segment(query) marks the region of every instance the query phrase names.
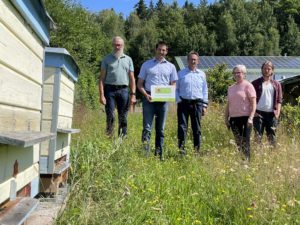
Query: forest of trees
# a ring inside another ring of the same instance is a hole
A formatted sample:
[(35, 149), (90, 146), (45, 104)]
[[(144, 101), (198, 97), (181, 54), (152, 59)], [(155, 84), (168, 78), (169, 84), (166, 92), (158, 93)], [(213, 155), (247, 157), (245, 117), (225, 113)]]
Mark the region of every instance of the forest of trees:
[(181, 8), (176, 0), (171, 4), (167, 4), (160, 0), (155, 3), (151, 0), (148, 6), (144, 0), (137, 0), (135, 7), (127, 18), (111, 9), (93, 13), (88, 11), (74, 0), (45, 0), (46, 8), (57, 27), (51, 31), (51, 37), (50, 46), (55, 47), (62, 47), (67, 49), (79, 64), (81, 71), (78, 84), (76, 98), (77, 103), (84, 104), (92, 108), (98, 108), (98, 98), (97, 81), (99, 73), (101, 59), (112, 50), (111, 42), (112, 36), (119, 35), (124, 37), (126, 46), (125, 52), (133, 58), (136, 76), (142, 63), (142, 62), (153, 56), (155, 43), (159, 40), (164, 40), (170, 45), (169, 52), (169, 58), (172, 62), (174, 56), (185, 55), (191, 50), (196, 50), (201, 55), (221, 55), (225, 56), (236, 55), (248, 56), (253, 55), (257, 56), (264, 55), (300, 55), (300, 0), (218, 0), (209, 5), (206, 0), (199, 0), (199, 5), (194, 5), (187, 0)]

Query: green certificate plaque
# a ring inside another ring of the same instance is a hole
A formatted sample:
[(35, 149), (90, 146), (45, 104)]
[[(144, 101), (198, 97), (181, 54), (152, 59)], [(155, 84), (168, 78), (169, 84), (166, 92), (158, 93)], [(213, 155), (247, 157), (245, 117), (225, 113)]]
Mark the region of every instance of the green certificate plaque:
[(176, 87), (172, 85), (164, 86), (160, 86), (152, 85), (151, 88), (151, 92), (152, 102), (175, 102), (175, 89)]

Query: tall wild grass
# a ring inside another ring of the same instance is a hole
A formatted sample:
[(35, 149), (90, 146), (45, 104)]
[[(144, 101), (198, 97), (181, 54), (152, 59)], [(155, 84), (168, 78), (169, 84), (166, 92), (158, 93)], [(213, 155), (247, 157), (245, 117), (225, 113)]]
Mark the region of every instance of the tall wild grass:
[(207, 225), (222, 224), (255, 224), (259, 225), (266, 224), (300, 224), (300, 163), (299, 138), (286, 133), (282, 125), (278, 132), (278, 147), (274, 149), (269, 148), (266, 143), (262, 147), (252, 142), (251, 163), (244, 162), (240, 154), (236, 150), (231, 132), (226, 129), (223, 119), (223, 107), (216, 105), (211, 105), (207, 114), (202, 120), (203, 142), (200, 156), (193, 154), (193, 146), (190, 132), (187, 144), (188, 155), (184, 158), (178, 157), (177, 140), (177, 121), (175, 107), (170, 107), (165, 133), (165, 161), (163, 162), (153, 156), (146, 158), (142, 151), (141, 141), (142, 119), (141, 111), (129, 114), (128, 122), (129, 126), (128, 137), (123, 140), (116, 138), (108, 138), (105, 134), (105, 113), (101, 111), (77, 111), (74, 126), (81, 129), (81, 133), (73, 137), (71, 160), (72, 164), (70, 178), (71, 188), (66, 208), (57, 220), (55, 224), (96, 224), (203, 224)]

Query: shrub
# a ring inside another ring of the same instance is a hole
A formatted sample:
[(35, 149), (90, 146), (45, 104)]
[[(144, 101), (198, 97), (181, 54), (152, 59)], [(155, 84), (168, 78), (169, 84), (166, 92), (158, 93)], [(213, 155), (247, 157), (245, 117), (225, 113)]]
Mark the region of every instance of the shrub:
[(209, 91), (209, 97), (212, 101), (217, 102), (224, 102), (225, 99), (227, 95), (227, 92), (228, 86), (232, 84), (233, 82), (232, 76), (230, 71), (227, 70), (227, 65), (225, 64), (217, 64), (213, 69), (209, 69), (207, 73), (207, 79)]
[(282, 121), (288, 131), (294, 134), (294, 133), (299, 132), (300, 128), (300, 97), (299, 97), (295, 100), (297, 101), (297, 105), (294, 106), (289, 103), (283, 106), (282, 109)]
[(99, 107), (99, 96), (98, 89), (97, 80), (95, 76), (91, 71), (87, 70), (83, 70), (79, 77), (76, 89), (76, 93), (75, 97), (78, 104), (84, 105), (89, 108), (94, 109), (100, 108)]

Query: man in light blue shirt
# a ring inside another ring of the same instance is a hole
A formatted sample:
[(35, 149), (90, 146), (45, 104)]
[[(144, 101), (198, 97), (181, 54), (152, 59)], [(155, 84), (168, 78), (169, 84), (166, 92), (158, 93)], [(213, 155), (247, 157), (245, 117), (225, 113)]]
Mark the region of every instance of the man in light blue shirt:
[(201, 142), (201, 118), (206, 112), (207, 107), (208, 103), (208, 89), (207, 85), (206, 76), (204, 72), (196, 68), (199, 63), (199, 57), (198, 52), (192, 51), (187, 55), (188, 63), (188, 67), (178, 72), (178, 80), (176, 84), (176, 97), (178, 104), (177, 110), (178, 124), (178, 145), (180, 152), (180, 154), (184, 155), (186, 154), (185, 147), (185, 143), (187, 134), (189, 117), (191, 117), (191, 122), (193, 134), (194, 146), (195, 152), (199, 154)]
[(142, 102), (143, 106), (143, 123), (142, 140), (147, 155), (149, 154), (150, 148), (150, 142), (152, 127), (153, 120), (155, 116), (155, 128), (156, 132), (155, 145), (155, 155), (159, 155), (161, 160), (163, 160), (164, 128), (168, 110), (168, 102), (152, 102), (151, 95), (151, 85), (176, 85), (177, 75), (176, 69), (174, 65), (166, 60), (165, 57), (167, 55), (168, 49), (167, 44), (161, 41), (156, 44), (156, 49), (155, 58), (145, 61), (142, 66), (138, 77), (138, 81), (137, 85), (139, 90), (143, 96)]

